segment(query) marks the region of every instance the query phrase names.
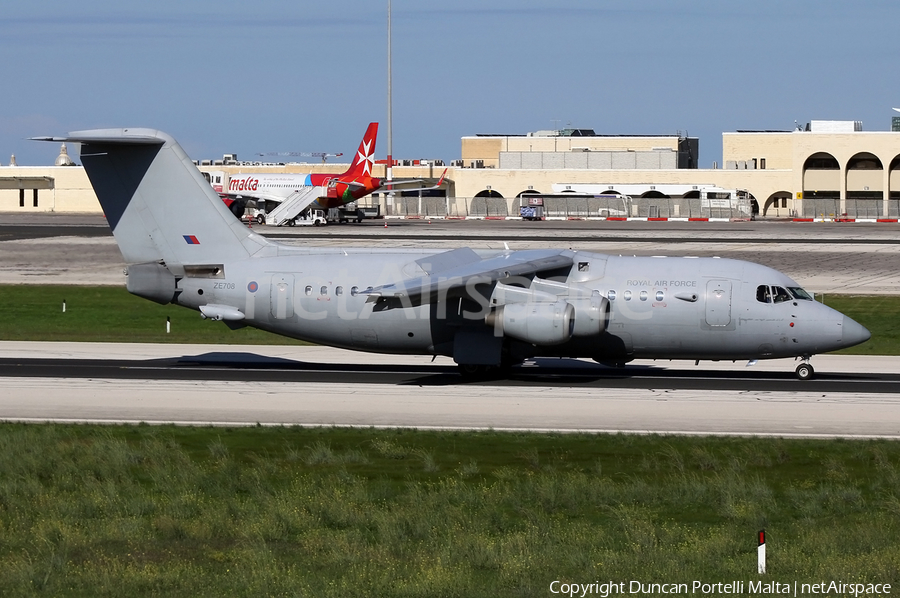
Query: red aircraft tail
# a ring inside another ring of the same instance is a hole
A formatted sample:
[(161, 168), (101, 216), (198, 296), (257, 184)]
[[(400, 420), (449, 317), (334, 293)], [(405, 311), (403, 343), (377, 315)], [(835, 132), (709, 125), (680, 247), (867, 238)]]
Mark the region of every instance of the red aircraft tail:
[(374, 162), (374, 156), (378, 125), (377, 121), (369, 124), (369, 125), (349, 169), (341, 177), (348, 177), (371, 176)]

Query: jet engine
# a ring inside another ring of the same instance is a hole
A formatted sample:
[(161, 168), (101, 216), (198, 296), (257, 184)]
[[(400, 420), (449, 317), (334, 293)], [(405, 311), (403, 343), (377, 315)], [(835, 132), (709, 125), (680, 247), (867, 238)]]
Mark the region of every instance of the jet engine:
[(487, 324), (495, 327), (497, 333), (538, 345), (551, 345), (566, 342), (573, 336), (593, 336), (601, 334), (606, 330), (610, 315), (610, 303), (599, 292), (570, 286), (565, 283), (535, 279), (530, 288), (518, 287), (497, 283), (490, 302), (498, 307), (484, 318)]
[(536, 345), (554, 345), (564, 343), (571, 338), (575, 324), (575, 308), (565, 301), (560, 300), (552, 303), (514, 303), (503, 305), (486, 316), (485, 323), (494, 327), (497, 333)]
[(567, 301), (575, 308), (575, 322), (573, 332), (573, 336), (590, 336), (602, 334), (607, 328), (610, 315), (610, 306), (609, 301), (595, 290), (590, 297), (578, 298), (568, 298)]

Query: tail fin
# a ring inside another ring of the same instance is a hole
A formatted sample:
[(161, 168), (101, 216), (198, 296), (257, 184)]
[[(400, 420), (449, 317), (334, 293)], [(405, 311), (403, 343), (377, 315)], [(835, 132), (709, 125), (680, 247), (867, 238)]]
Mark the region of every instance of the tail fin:
[(74, 132), (65, 137), (65, 141), (81, 143), (81, 159), (127, 265), (161, 261), (176, 277), (184, 273), (184, 265), (217, 264), (248, 258), (270, 244), (266, 239), (253, 233), (235, 218), (176, 141), (165, 133), (150, 129), (107, 129)]
[(378, 122), (370, 123), (360, 144), (356, 154), (350, 167), (342, 176), (348, 177), (371, 176), (377, 135)]

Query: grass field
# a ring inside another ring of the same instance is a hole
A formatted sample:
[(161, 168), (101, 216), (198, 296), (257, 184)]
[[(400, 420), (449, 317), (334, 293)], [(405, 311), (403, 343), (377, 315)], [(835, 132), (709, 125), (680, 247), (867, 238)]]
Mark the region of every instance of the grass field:
[(465, 433), (359, 429), (115, 427), (1, 424), (0, 429), (0, 571), (4, 595), (128, 596), (548, 596), (552, 580), (588, 583), (597, 581), (714, 582), (756, 579), (756, 531), (767, 529), (769, 581), (892, 583), (900, 578), (900, 444), (888, 441), (775, 440), (492, 433)]
[[(729, 582), (734, 580), (815, 583), (831, 581), (900, 584), (900, 443), (889, 441), (809, 440), (438, 432), (407, 430), (0, 424), (0, 596), (108, 596), (550, 596), (550, 582)], [(250, 329), (232, 331), (183, 308), (156, 305), (117, 288), (0, 286), (4, 311), (0, 339), (202, 343), (292, 343), (289, 339)], [(848, 352), (900, 355), (900, 298), (828, 296), (825, 302), (871, 328), (874, 339)], [(756, 531), (767, 529), (769, 575), (756, 575)], [(165, 334), (166, 317), (171, 317), (172, 334)]]
[[(267, 344), (300, 344), (304, 343), (248, 327), (233, 332), (220, 322), (203, 321), (197, 312), (173, 305), (163, 306), (131, 295), (122, 287), (95, 287), (0, 285), (0, 305), (4, 306), (0, 329), (0, 340), (128, 342), (182, 343)], [(900, 296), (846, 296), (834, 295), (826, 297), (826, 304), (846, 314), (872, 331), (873, 336), (868, 343), (842, 351), (848, 354), (900, 355)], [(166, 333), (166, 317), (171, 319), (171, 333)], [(65, 300), (66, 312), (61, 311)]]
[[(253, 344), (307, 344), (249, 327), (231, 331), (221, 322), (203, 320), (198, 312), (174, 305), (161, 305), (129, 294), (124, 287), (86, 287), (59, 285), (0, 285), (0, 305), (4, 306), (0, 329), (0, 340), (115, 342)], [(166, 319), (171, 321), (171, 333), (166, 333)], [(63, 313), (63, 301), (67, 309)]]

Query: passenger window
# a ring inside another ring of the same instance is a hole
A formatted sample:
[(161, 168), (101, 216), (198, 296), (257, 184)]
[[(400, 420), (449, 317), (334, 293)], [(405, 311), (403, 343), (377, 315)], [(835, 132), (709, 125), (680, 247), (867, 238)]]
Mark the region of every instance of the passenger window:
[(607, 297), (609, 301), (615, 301), (616, 299), (616, 295), (617, 295), (615, 290), (609, 290), (607, 294)]
[(320, 295), (325, 296), (328, 294), (328, 287), (323, 285), (320, 289)]
[(648, 297), (648, 292), (646, 291), (641, 291), (640, 294), (640, 300), (643, 301), (647, 301)]
[(758, 302), (767, 303), (771, 303), (772, 301), (769, 288), (767, 285), (761, 285), (757, 287), (757, 292), (756, 297)]
[(352, 286), (350, 292), (351, 296), (357, 296), (359, 290), (357, 286)]
[(625, 300), (629, 302), (632, 298), (632, 291), (628, 290), (626, 290), (623, 295)]
[(312, 287), (311, 285), (307, 285), (305, 289), (305, 293), (307, 296), (311, 295), (312, 291)]
[(664, 299), (664, 292), (660, 290), (656, 292), (656, 301), (661, 303)]
[(772, 287), (772, 290), (774, 303), (779, 303), (784, 302), (791, 301), (792, 297), (784, 288), (780, 287)]
[(336, 296), (340, 296), (343, 294), (343, 290), (342, 286), (337, 286), (335, 290), (335, 294)]

